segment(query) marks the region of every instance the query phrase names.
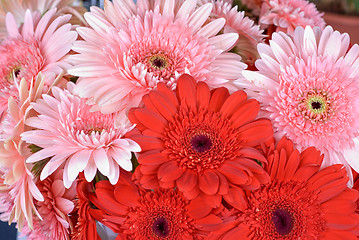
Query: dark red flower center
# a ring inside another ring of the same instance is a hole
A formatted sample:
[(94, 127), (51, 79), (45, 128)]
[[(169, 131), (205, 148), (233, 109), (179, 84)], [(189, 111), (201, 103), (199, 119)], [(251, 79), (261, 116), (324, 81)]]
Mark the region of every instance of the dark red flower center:
[(312, 108), (317, 110), (321, 108), (321, 106), (322, 106), (320, 102), (315, 101), (311, 103), (312, 107)]
[(161, 55), (156, 55), (150, 58), (150, 62), (152, 66), (158, 69), (162, 69), (166, 67), (168, 64), (165, 57)]
[(168, 222), (167, 222), (166, 218), (162, 217), (161, 217), (157, 219), (153, 222), (152, 229), (155, 235), (159, 236), (157, 237), (165, 238), (169, 235), (170, 231)]
[(204, 152), (210, 149), (211, 149), (212, 145), (212, 140), (206, 135), (202, 135), (202, 134), (200, 135), (195, 135), (191, 140), (191, 145), (194, 150), (200, 153)]
[(280, 208), (273, 210), (272, 220), (274, 224), (275, 228), (280, 235), (285, 235), (289, 234), (292, 231), (294, 224), (295, 219), (294, 221), (292, 214), (285, 209), (278, 209)]

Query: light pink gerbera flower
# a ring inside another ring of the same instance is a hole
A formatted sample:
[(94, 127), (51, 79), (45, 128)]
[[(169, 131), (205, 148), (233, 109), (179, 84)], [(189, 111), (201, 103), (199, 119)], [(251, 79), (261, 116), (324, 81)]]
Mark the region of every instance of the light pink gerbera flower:
[(249, 93), (262, 103), (262, 107), (272, 121), (278, 139), (285, 135), (302, 149), (312, 146), (323, 152), (325, 156), (323, 164), (325, 166), (341, 163), (350, 171), (349, 165), (359, 172), (359, 162), (357, 158), (359, 154), (359, 63), (359, 47), (356, 43), (348, 52), (349, 36), (335, 31), (329, 26), (322, 31), (318, 28), (313, 29), (308, 26), (304, 29), (300, 26), (295, 30), (293, 39), (282, 32), (274, 33), (270, 45), (259, 44), (258, 48), (261, 58), (256, 63), (259, 72), (244, 71), (244, 75), (248, 81), (239, 83), (243, 87), (247, 88)]
[(42, 14), (45, 14), (49, 9), (58, 8), (57, 15), (62, 15), (66, 13), (70, 13), (74, 17), (71, 20), (75, 21), (76, 20), (81, 22), (84, 21), (83, 17), (81, 14), (82, 8), (70, 7), (74, 0), (14, 0), (8, 1), (0, 1), (0, 41), (7, 36), (7, 33), (5, 23), (5, 19), (6, 13), (10, 12), (14, 17), (17, 26), (20, 26), (24, 21), (27, 10), (34, 11), (38, 11)]
[(16, 83), (16, 79), (21, 80), (23, 77), (29, 83), (41, 71), (45, 78), (45, 85), (50, 86), (58, 75), (67, 70), (70, 66), (65, 57), (70, 50), (77, 37), (77, 33), (71, 30), (71, 24), (67, 23), (71, 16), (66, 15), (55, 18), (56, 9), (52, 9), (41, 17), (40, 12), (34, 12), (26, 11), (25, 17), (23, 25), (19, 28), (13, 15), (9, 12), (6, 17), (6, 25), (8, 33), (8, 37), (0, 43), (0, 116), (6, 109), (9, 96), (16, 96)]
[(304, 27), (308, 25), (313, 27), (317, 26), (323, 29), (325, 26), (325, 22), (322, 17), (324, 13), (319, 13), (314, 4), (306, 0), (264, 0), (262, 4), (261, 10), (260, 17), (259, 21), (263, 26), (274, 25), (277, 32), (280, 31), (287, 32), (288, 34), (292, 34), (297, 26), (301, 26)]
[(38, 188), (44, 197), (44, 201), (40, 202), (36, 201), (35, 204), (41, 216), (43, 216), (43, 220), (38, 219), (34, 220), (34, 229), (25, 233), (28, 240), (46, 240), (50, 239), (63, 240), (69, 240), (70, 233), (73, 226), (69, 214), (73, 211), (75, 206), (73, 202), (76, 196), (76, 184), (71, 185), (69, 189), (65, 189), (62, 179), (63, 171), (62, 169), (55, 172), (44, 180), (37, 183)]
[(33, 198), (42, 201), (43, 197), (37, 188), (31, 172), (32, 165), (25, 162), (27, 157), (31, 154), (27, 145), (20, 140), (20, 135), (25, 129), (24, 123), (26, 119), (33, 111), (29, 111), (30, 102), (34, 101), (40, 97), (43, 89), (44, 81), (42, 74), (39, 74), (36, 79), (31, 79), (30, 90), (24, 77), (20, 82), (18, 88), (17, 98), (9, 97), (9, 108), (5, 115), (1, 121), (1, 131), (0, 154), (0, 179), (2, 179), (0, 186), (0, 199), (9, 207), (3, 215), (9, 222), (17, 221), (20, 230), (26, 219), (27, 225), (32, 228), (33, 211), (41, 218), (34, 205)]
[(231, 83), (241, 77), (241, 72), (246, 66), (242, 63), (239, 55), (227, 52), (234, 46), (239, 36), (235, 33), (219, 34), (226, 21), (221, 18), (206, 24), (213, 7), (212, 2), (196, 8), (196, 0), (179, 1), (169, 0), (162, 0), (154, 1), (150, 0), (138, 1), (137, 5), (131, 1), (116, 0), (112, 3), (106, 0), (104, 10), (95, 7), (91, 8), (91, 12), (85, 14), (85, 18), (92, 28), (81, 28), (77, 29), (84, 41), (77, 41), (72, 49), (80, 53), (72, 58), (76, 66), (68, 71), (72, 74), (80, 77), (74, 92), (84, 98), (92, 98), (102, 112), (108, 113), (138, 105), (143, 95), (156, 87), (157, 83), (163, 82), (173, 89), (175, 88), (177, 79), (182, 73), (189, 73), (198, 81), (204, 81), (212, 87), (224, 85), (232, 90), (237, 90)]
[[(7, 214), (9, 223), (16, 221), (20, 231), (26, 219), (27, 223), (31, 229), (32, 227), (33, 212), (41, 219), (41, 217), (36, 209), (33, 202), (33, 198), (39, 201), (43, 201), (43, 197), (34, 182), (32, 173), (30, 171), (25, 161), (30, 152), (20, 154), (18, 147), (14, 141), (7, 141), (5, 142), (1, 142), (0, 147), (0, 168), (4, 175), (0, 178), (4, 178), (0, 192), (2, 196), (6, 195), (11, 198), (11, 205), (12, 207)], [(22, 153), (26, 151), (25, 146), (22, 151)]]
[(53, 87), (52, 92), (54, 96), (44, 95), (42, 99), (33, 104), (34, 109), (40, 114), (37, 117), (29, 118), (26, 123), (30, 126), (39, 129), (26, 132), (22, 134), (22, 140), (40, 147), (44, 148), (30, 156), (27, 160), (28, 164), (51, 158), (41, 171), (40, 180), (43, 180), (64, 164), (63, 181), (66, 188), (69, 188), (80, 172), (84, 171), (85, 179), (90, 182), (94, 177), (98, 169), (103, 175), (107, 176), (112, 184), (116, 183), (119, 177), (120, 171), (120, 167), (128, 171), (132, 171), (131, 152), (138, 152), (141, 150), (138, 144), (131, 140), (126, 138), (122, 138), (125, 133), (133, 128), (126, 124), (122, 124), (118, 123), (115, 114), (105, 114), (90, 111), (91, 106), (86, 104), (86, 100), (73, 95), (73, 90), (74, 84), (70, 82), (67, 86), (67, 90), (62, 90), (57, 87)]
[(223, 29), (223, 33), (237, 33), (239, 37), (235, 44), (235, 47), (231, 50), (237, 53), (242, 57), (242, 61), (250, 66), (254, 65), (255, 60), (259, 57), (257, 50), (257, 44), (264, 41), (263, 40), (264, 37), (262, 29), (261, 31), (259, 25), (254, 24), (254, 21), (245, 16), (245, 11), (238, 12), (238, 5), (232, 8), (231, 4), (227, 3), (224, 1), (202, 0), (203, 3), (209, 2), (213, 2), (212, 16), (215, 18), (223, 18), (227, 21)]

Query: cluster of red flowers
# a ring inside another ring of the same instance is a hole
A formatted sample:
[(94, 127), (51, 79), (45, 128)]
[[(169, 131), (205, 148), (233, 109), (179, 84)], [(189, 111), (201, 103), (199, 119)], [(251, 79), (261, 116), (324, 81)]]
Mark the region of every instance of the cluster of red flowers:
[(138, 165), (133, 174), (128, 172), (122, 171), (118, 182), (113, 186), (108, 180), (102, 180), (95, 183), (80, 182), (77, 189), (79, 193), (79, 215), (86, 221), (79, 221), (76, 228), (78, 239), (96, 239), (96, 226), (94, 220), (99, 221), (117, 234), (117, 239), (239, 239), (320, 239), (357, 239), (359, 216), (356, 212), (356, 202), (358, 198), (358, 191), (347, 187), (348, 177), (342, 165), (335, 165), (320, 169), (323, 155), (313, 147), (300, 152), (295, 148), (290, 140), (283, 138), (277, 143), (274, 142), (272, 127), (270, 121), (257, 117), (259, 110), (259, 103), (253, 99), (247, 99), (246, 93), (240, 90), (229, 95), (227, 88), (217, 88), (211, 91), (204, 82), (197, 83), (190, 75), (182, 75), (178, 80), (176, 91), (172, 91), (163, 84), (159, 84), (157, 90), (153, 90), (143, 98), (144, 106), (132, 109), (129, 116), (137, 128), (128, 133), (128, 137), (138, 142), (142, 149), (138, 156)]

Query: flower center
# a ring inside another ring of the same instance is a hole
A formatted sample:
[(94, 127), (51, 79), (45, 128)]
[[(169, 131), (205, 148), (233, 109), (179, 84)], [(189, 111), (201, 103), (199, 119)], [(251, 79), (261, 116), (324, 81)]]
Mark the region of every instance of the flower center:
[(199, 109), (194, 112), (183, 107), (169, 124), (164, 135), (165, 135), (165, 146), (170, 151), (169, 158), (174, 161), (178, 162), (179, 166), (183, 168), (191, 169), (198, 172), (202, 172), (206, 169), (211, 169), (218, 168), (224, 161), (233, 159), (237, 157), (240, 146), (236, 132), (232, 127), (228, 119), (222, 117), (220, 113), (210, 111), (206, 109)]
[(324, 112), (325, 112), (327, 105), (326, 107), (325, 99), (323, 97), (319, 96), (313, 96), (307, 100), (307, 106), (309, 110), (315, 114), (320, 114)]
[(278, 208), (273, 211), (272, 220), (278, 233), (281, 235), (286, 235), (290, 233), (293, 228), (294, 224), (294, 220), (290, 212), (286, 211), (288, 210)]
[(4, 84), (13, 84), (14, 76), (19, 80), (24, 77), (28, 82), (35, 76), (36, 76), (43, 66), (44, 60), (39, 49), (39, 47), (35, 39), (27, 39), (26, 41), (17, 39), (6, 39), (1, 43), (0, 48), (0, 66), (0, 79), (2, 79)]
[(303, 239), (319, 239), (319, 234), (326, 228), (320, 204), (317, 201), (317, 194), (307, 189), (306, 182), (295, 182), (297, 181), (282, 182), (274, 180), (271, 184), (266, 185), (252, 193), (248, 201), (250, 206), (244, 214), (245, 221), (251, 222), (251, 230), (258, 236), (266, 236), (266, 239), (280, 239), (284, 240)]
[(79, 108), (76, 113), (77, 113), (75, 121), (68, 124), (73, 125), (75, 131), (80, 131), (87, 135), (99, 134), (100, 136), (104, 132), (110, 133), (114, 128), (114, 120), (115, 114), (104, 114), (100, 112), (91, 112), (91, 106), (86, 104), (86, 99), (81, 99), (79, 104)]
[(330, 114), (331, 110), (330, 99), (328, 95), (325, 91), (319, 90), (313, 90), (302, 95), (302, 96), (299, 100), (299, 107), (298, 105), (299, 110), (304, 116), (305, 118), (315, 122), (324, 122), (328, 120), (328, 115)]
[(150, 65), (154, 68), (161, 70), (167, 67), (168, 65), (168, 61), (166, 57), (162, 54), (157, 54), (155, 55), (150, 57), (149, 60), (148, 59)]
[(167, 221), (164, 217), (159, 217), (161, 218), (156, 219), (153, 224), (152, 229), (155, 235), (159, 236), (157, 237), (165, 238), (169, 235), (170, 231), (169, 229), (169, 225)]
[(195, 135), (191, 140), (191, 145), (194, 150), (200, 153), (204, 152), (210, 149), (211, 149), (212, 145), (212, 141), (208, 136), (203, 134), (198, 134), (200, 135)]

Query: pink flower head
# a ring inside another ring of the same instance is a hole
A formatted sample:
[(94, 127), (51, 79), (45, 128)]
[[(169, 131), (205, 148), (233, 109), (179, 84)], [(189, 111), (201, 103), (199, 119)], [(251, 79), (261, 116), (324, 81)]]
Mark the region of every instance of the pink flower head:
[[(245, 16), (245, 11), (238, 12), (238, 6), (232, 7), (230, 4), (223, 1), (215, 1), (213, 4), (212, 14), (214, 18), (223, 18), (227, 21), (223, 29), (224, 33), (236, 33), (240, 36), (236, 42), (235, 46), (232, 50), (239, 54), (242, 58), (243, 62), (249, 65), (253, 65), (255, 61), (259, 56), (257, 50), (257, 44), (263, 41), (264, 36), (263, 34), (263, 30), (260, 30), (259, 25), (254, 24), (254, 21)], [(202, 2), (212, 2), (209, 0), (202, 0)]]
[(72, 48), (79, 53), (72, 58), (75, 65), (69, 72), (73, 75), (80, 77), (74, 92), (83, 98), (92, 98), (102, 112), (108, 113), (138, 105), (142, 97), (161, 82), (174, 89), (176, 85), (177, 78), (184, 73), (189, 73), (198, 81), (204, 81), (212, 87), (225, 84), (232, 91), (236, 89), (231, 83), (241, 77), (241, 72), (245, 67), (239, 55), (228, 52), (236, 42), (238, 37), (237, 33), (219, 34), (225, 23), (224, 19), (219, 19), (206, 24), (213, 7), (212, 2), (196, 8), (196, 0), (180, 1), (169, 0), (151, 1), (139, 1), (136, 6), (132, 1), (115, 0), (114, 3), (105, 0), (105, 10), (94, 7), (84, 16), (92, 28), (81, 28), (77, 29), (84, 41), (77, 41)]
[(40, 179), (44, 180), (64, 163), (63, 181), (66, 188), (69, 188), (80, 172), (84, 171), (85, 179), (90, 182), (95, 176), (97, 169), (104, 175), (108, 177), (111, 183), (115, 184), (118, 180), (121, 167), (127, 171), (132, 171), (131, 152), (139, 152), (140, 148), (138, 144), (131, 140), (122, 137), (125, 133), (133, 128), (125, 124), (115, 124), (117, 120), (115, 114), (105, 114), (90, 111), (91, 106), (86, 104), (86, 100), (73, 95), (73, 90), (74, 84), (68, 82), (67, 90), (62, 90), (57, 87), (53, 87), (52, 92), (54, 96), (44, 95), (42, 99), (33, 104), (34, 109), (40, 114), (37, 117), (29, 118), (26, 123), (30, 126), (39, 129), (26, 132), (22, 134), (22, 139), (28, 143), (34, 144), (44, 149), (35, 153), (28, 158), (27, 162), (31, 163), (40, 161), (50, 157), (50, 159), (41, 172)]
[(9, 223), (17, 221), (20, 231), (26, 219), (27, 225), (31, 228), (33, 227), (32, 222), (34, 212), (41, 220), (41, 218), (33, 202), (33, 198), (39, 201), (43, 201), (44, 198), (36, 186), (34, 182), (33, 176), (29, 169), (29, 165), (25, 163), (25, 158), (29, 155), (29, 151), (26, 152), (26, 149), (22, 149), (23, 154), (20, 154), (17, 144), (13, 141), (6, 141), (0, 143), (0, 170), (3, 174), (0, 192), (1, 198), (11, 206), (7, 213)]
[(325, 23), (322, 17), (324, 13), (319, 13), (314, 4), (306, 0), (264, 0), (262, 4), (261, 12), (259, 22), (264, 25), (269, 25), (273, 24), (276, 28), (276, 31), (281, 31), (289, 33), (287, 34), (292, 34), (297, 26), (301, 26), (304, 27), (308, 25), (313, 27), (317, 26), (322, 29), (325, 27)]
[(23, 77), (28, 83), (29, 88), (31, 80), (37, 76), (40, 71), (44, 74), (45, 80), (45, 85), (50, 86), (54, 81), (56, 76), (67, 70), (70, 66), (64, 56), (70, 51), (72, 44), (77, 39), (77, 33), (71, 30), (71, 24), (67, 23), (71, 16), (67, 15), (55, 18), (56, 9), (52, 9), (41, 17), (40, 12), (34, 12), (26, 11), (24, 22), (22, 26), (18, 29), (14, 16), (9, 12), (6, 17), (6, 25), (8, 33), (8, 37), (0, 43), (0, 115), (6, 110), (9, 96), (17, 97), (16, 92), (16, 84), (20, 84), (15, 79), (21, 80)]
[(272, 121), (278, 139), (285, 135), (297, 145), (301, 150), (313, 146), (324, 153), (324, 166), (340, 163), (345, 165), (350, 172), (349, 165), (359, 172), (359, 162), (356, 157), (359, 153), (359, 71), (359, 47), (356, 43), (348, 52), (349, 36), (335, 31), (329, 26), (322, 31), (318, 28), (311, 29), (308, 25), (305, 29), (301, 27), (296, 28), (293, 39), (282, 32), (274, 33), (269, 45), (259, 44), (258, 48), (261, 59), (255, 62), (259, 72), (244, 71), (244, 75), (248, 81), (239, 84), (248, 89), (249, 94), (256, 97), (262, 104), (263, 109)]
[(42, 14), (44, 14), (51, 9), (56, 8), (59, 10), (56, 14), (58, 15), (62, 15), (66, 12), (70, 13), (80, 20), (84, 18), (77, 12), (75, 8), (69, 7), (75, 0), (12, 0), (10, 1), (0, 1), (0, 40), (4, 39), (8, 34), (6, 30), (5, 17), (7, 12), (9, 12), (14, 16), (17, 26), (20, 26), (24, 21), (27, 10), (34, 11), (38, 11)]
[(65, 188), (62, 180), (63, 171), (62, 169), (55, 172), (44, 180), (36, 184), (44, 197), (44, 201), (40, 202), (36, 201), (35, 204), (39, 212), (43, 218), (43, 220), (37, 219), (34, 222), (34, 230), (27, 233), (27, 240), (45, 240), (49, 239), (64, 240), (69, 240), (70, 231), (73, 227), (69, 214), (73, 211), (75, 206), (73, 202), (76, 196), (76, 184), (74, 184), (68, 189)]

